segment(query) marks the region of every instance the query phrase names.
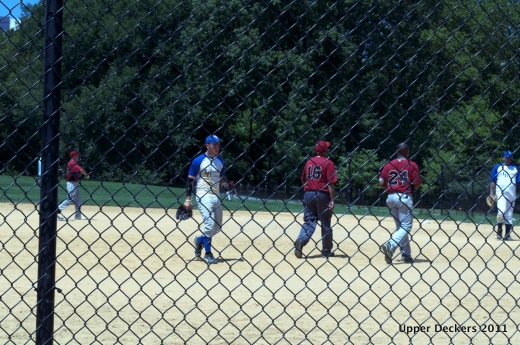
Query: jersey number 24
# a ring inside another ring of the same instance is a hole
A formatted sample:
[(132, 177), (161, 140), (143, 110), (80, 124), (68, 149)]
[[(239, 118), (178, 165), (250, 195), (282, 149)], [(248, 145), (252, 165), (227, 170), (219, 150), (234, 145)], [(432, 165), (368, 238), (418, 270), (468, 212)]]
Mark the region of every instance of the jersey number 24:
[(405, 186), (409, 184), (408, 173), (407, 169), (401, 172), (400, 172), (396, 170), (391, 170), (389, 173), (389, 177), (388, 181), (389, 185), (393, 186), (401, 184), (401, 185)]

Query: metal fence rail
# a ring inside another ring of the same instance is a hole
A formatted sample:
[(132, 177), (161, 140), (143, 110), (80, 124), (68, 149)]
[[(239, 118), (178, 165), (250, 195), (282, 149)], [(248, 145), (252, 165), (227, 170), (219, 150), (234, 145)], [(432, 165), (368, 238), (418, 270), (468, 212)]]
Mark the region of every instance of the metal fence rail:
[[(504, 150), (517, 151), (520, 81), (518, 77), (520, 5), (515, 1), (241, 1), (125, 0), (111, 1), (49, 0), (24, 4), (0, 0), (0, 304), (0, 343), (157, 344), (202, 344), (479, 343), (510, 344), (519, 342), (517, 300), (518, 237), (512, 228), (513, 241), (495, 240), (497, 208), (485, 205), (494, 166), (502, 162)], [(222, 229), (212, 240), (216, 265), (196, 259), (194, 239), (204, 227), (198, 203), (190, 220), (176, 219), (177, 206), (185, 202), (188, 170), (193, 159), (205, 151), (205, 139), (213, 133), (223, 139), (220, 155), (224, 160), (228, 180), (235, 182), (236, 194), (221, 194), (224, 216)], [(396, 228), (378, 181), (382, 166), (395, 156), (396, 146), (403, 141), (411, 147), (411, 159), (419, 164), (423, 184), (413, 198), (412, 264), (400, 261), (400, 254), (388, 265), (380, 249)], [(332, 220), (334, 257), (323, 257), (321, 231), (316, 231), (299, 259), (294, 246), (304, 222), (301, 172), (318, 139), (331, 142), (329, 152), (337, 170), (336, 203)], [(86, 175), (72, 189), (65, 179), (72, 151), (77, 151)], [(73, 205), (58, 212), (61, 201), (79, 191), (81, 208), (76, 215)]]

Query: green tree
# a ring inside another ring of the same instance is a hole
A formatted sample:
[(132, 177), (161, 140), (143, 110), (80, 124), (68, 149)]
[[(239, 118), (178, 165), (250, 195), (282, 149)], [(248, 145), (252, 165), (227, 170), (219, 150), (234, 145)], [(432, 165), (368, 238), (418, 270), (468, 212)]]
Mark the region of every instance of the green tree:
[(37, 171), (37, 162), (41, 146), (41, 138), (38, 125), (42, 122), (41, 102), (43, 90), (42, 81), (43, 60), (42, 56), (43, 38), (42, 31), (38, 23), (44, 11), (37, 5), (27, 5), (19, 19), (20, 29), (0, 33), (0, 84), (2, 88), (0, 92), (0, 136), (2, 140), (0, 147), (0, 171), (8, 171), (12, 174), (27, 173), (36, 175)]

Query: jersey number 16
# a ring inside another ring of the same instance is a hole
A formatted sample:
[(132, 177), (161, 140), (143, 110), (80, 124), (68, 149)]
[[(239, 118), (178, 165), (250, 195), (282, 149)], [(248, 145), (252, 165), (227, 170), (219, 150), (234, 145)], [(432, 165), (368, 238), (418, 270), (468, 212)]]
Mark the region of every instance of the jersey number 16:
[(321, 166), (315, 166), (309, 165), (307, 168), (307, 178), (308, 180), (313, 179), (317, 180), (321, 178)]

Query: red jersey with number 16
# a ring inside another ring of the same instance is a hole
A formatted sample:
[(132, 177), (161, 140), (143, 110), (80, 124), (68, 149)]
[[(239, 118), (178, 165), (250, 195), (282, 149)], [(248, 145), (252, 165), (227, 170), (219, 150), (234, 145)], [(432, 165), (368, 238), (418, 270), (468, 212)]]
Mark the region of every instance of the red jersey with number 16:
[(402, 158), (403, 159), (395, 159), (391, 161), (384, 166), (380, 176), (385, 182), (388, 193), (413, 193), (412, 185), (418, 188), (422, 182), (419, 175), (419, 169), (417, 164), (410, 160)]
[(304, 185), (304, 191), (319, 191), (328, 192), (328, 185), (333, 184), (338, 182), (338, 180), (334, 163), (326, 157), (316, 156), (307, 161), (301, 175), (301, 180)]

